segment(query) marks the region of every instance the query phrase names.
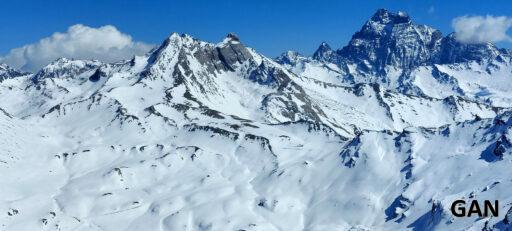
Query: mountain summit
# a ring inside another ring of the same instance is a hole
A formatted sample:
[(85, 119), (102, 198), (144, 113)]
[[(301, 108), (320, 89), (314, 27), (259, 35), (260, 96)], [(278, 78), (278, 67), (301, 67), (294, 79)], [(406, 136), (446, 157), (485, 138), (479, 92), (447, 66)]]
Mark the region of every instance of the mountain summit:
[[(444, 98), (454, 95), (470, 100), (501, 107), (506, 106), (512, 101), (502, 86), (509, 86), (507, 80), (512, 64), (512, 56), (510, 50), (500, 49), (491, 43), (466, 44), (457, 40), (454, 33), (444, 36), (438, 30), (426, 25), (415, 24), (410, 16), (403, 12), (394, 13), (381, 8), (354, 34), (348, 44), (340, 49), (334, 50), (325, 43), (321, 44), (312, 57), (303, 57), (292, 63), (283, 62), (281, 58), (275, 59), (297, 75), (347, 86), (355, 86), (359, 84), (376, 84), (388, 90), (422, 97)], [(466, 76), (461, 74), (460, 70), (467, 70), (478, 84), (470, 83)]]
[(385, 25), (398, 24), (405, 23), (410, 24), (411, 20), (407, 13), (400, 11), (396, 13), (392, 13), (385, 9), (380, 9), (376, 11), (376, 13), (371, 17), (371, 21)]
[(331, 48), (326, 42), (322, 42), (318, 48), (313, 55), (313, 59), (321, 61), (330, 61), (334, 51)]
[(351, 62), (360, 63), (368, 62), (375, 70), (380, 70), (387, 65), (396, 66), (402, 68), (408, 68), (429, 62), (432, 60), (439, 48), (440, 39), (442, 38), (441, 32), (428, 26), (414, 24), (408, 15), (402, 12), (394, 13), (382, 9), (377, 11), (364, 25), (361, 30), (353, 35), (348, 45), (337, 51), (338, 55)]
[(407, 14), (403, 12), (394, 13), (384, 9), (380, 9), (364, 24), (360, 31), (356, 32), (352, 37), (348, 45), (334, 52), (327, 52), (330, 54), (321, 56), (318, 54), (324, 54), (326, 49), (322, 44), (315, 53), (312, 58), (321, 61), (328, 61), (340, 64), (347, 63), (351, 63), (363, 66), (372, 70), (376, 73), (381, 73), (387, 65), (400, 68), (406, 70), (422, 65), (451, 63), (469, 61), (491, 60), (501, 55), (508, 55), (501, 52), (493, 45), (489, 43), (479, 44), (463, 44), (454, 39), (453, 34), (444, 37), (440, 31), (431, 27), (424, 25), (415, 24)]

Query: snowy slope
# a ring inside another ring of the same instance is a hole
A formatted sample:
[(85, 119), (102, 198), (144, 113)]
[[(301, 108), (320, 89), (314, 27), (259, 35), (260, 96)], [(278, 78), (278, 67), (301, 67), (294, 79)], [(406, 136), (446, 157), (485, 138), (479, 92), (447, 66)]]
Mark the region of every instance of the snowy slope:
[[(406, 14), (379, 10), (345, 48), (334, 50), (324, 43), (311, 58), (290, 51), (273, 60), (247, 47), (233, 33), (217, 44), (202, 41), (187, 35), (172, 34), (157, 48), (146, 55), (115, 63), (103, 63), (93, 60), (58, 59), (35, 73), (10, 74), (0, 82), (0, 173), (0, 230), (433, 230), (482, 230), (486, 227), (507, 230), (509, 221), (505, 218), (512, 202), (508, 175), (511, 161), (511, 116), (509, 90), (510, 58), (490, 45), (463, 46), (452, 41), (452, 36), (443, 37), (433, 28), (414, 24)], [(455, 219), (449, 211), (450, 202), (459, 198), (500, 199), (500, 217)]]
[[(339, 154), (345, 167), (356, 170), (361, 169), (380, 172), (377, 178), (370, 181), (386, 182), (392, 186), (383, 198), (377, 198), (373, 204), (384, 206), (375, 208), (372, 212), (387, 218), (379, 217), (376, 222), (389, 221), (384, 226), (415, 228), (421, 230), (426, 229), (459, 230), (484, 230), (485, 225), (489, 228), (502, 226), (506, 214), (510, 207), (511, 196), (506, 189), (510, 187), (511, 181), (506, 177), (510, 172), (510, 112), (493, 119), (460, 123), (434, 129), (411, 129), (402, 133), (384, 132), (365, 132), (350, 142), (349, 148)], [(459, 198), (485, 200), (500, 200), (500, 217), (484, 218), (456, 218), (451, 215), (450, 208), (452, 201)], [(387, 178), (390, 172), (401, 176)], [(382, 169), (382, 160), (387, 162), (386, 168)], [(361, 183), (362, 185), (371, 184), (369, 180)], [(385, 214), (377, 213), (385, 209)], [(509, 230), (502, 227), (499, 230)]]

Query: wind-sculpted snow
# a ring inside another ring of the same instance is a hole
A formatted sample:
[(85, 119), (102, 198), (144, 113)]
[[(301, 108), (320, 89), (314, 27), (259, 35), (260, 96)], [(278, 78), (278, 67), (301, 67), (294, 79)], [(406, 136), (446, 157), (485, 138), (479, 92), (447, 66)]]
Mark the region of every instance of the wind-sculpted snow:
[[(173, 33), (157, 48), (146, 55), (115, 63), (103, 63), (92, 60), (58, 59), (34, 74), (18, 72), (5, 66), (8, 76), (0, 79), (0, 196), (0, 230), (405, 230), (481, 230), (485, 228), (508, 229), (510, 219), (510, 170), (512, 141), (510, 130), (510, 54), (491, 45), (459, 45), (428, 26), (415, 25), (407, 14), (379, 10), (345, 48), (334, 51), (324, 42), (312, 58), (288, 51), (274, 61), (245, 46), (234, 33), (216, 44)], [(449, 210), (452, 201), (463, 198), (501, 200), (499, 217), (477, 218), (454, 218)]]

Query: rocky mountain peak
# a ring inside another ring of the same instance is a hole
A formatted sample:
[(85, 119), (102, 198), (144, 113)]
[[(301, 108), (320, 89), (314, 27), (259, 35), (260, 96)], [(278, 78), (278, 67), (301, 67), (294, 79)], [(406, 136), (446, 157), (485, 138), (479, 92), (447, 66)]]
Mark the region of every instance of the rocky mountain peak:
[(471, 61), (492, 60), (501, 57), (510, 57), (510, 52), (498, 48), (491, 43), (467, 44), (457, 41), (454, 33), (444, 37), (439, 30), (425, 25), (415, 24), (407, 13), (399, 11), (395, 13), (384, 9), (379, 9), (363, 26), (360, 30), (353, 35), (347, 46), (333, 52), (326, 43), (322, 43), (312, 57), (316, 60), (340, 64), (355, 64), (375, 74), (385, 74), (384, 70), (386, 66), (392, 66), (401, 69), (406, 72), (417, 66), (426, 65), (455, 63)]
[(187, 34), (180, 34), (176, 32), (173, 32), (168, 38), (164, 40), (160, 46), (155, 50), (160, 50), (171, 47), (172, 46), (174, 47), (178, 45), (178, 46), (184, 43), (191, 43), (197, 40), (193, 38), (193, 37)]
[(2, 63), (0, 63), (0, 82), (6, 79), (12, 78), (20, 76), (30, 74), (19, 70), (12, 68), (6, 64)]
[(173, 33), (170, 37), (165, 40), (155, 51), (151, 53), (148, 61), (148, 65), (146, 69), (142, 74), (148, 76), (168, 78), (170, 75), (174, 76), (178, 75), (178, 70), (184, 70), (183, 76), (190, 75), (191, 63), (196, 63), (201, 65), (206, 68), (205, 73), (209, 73), (212, 76), (219, 72), (228, 71), (234, 71), (235, 67), (247, 60), (252, 58), (251, 51), (240, 42), (239, 38), (235, 33), (230, 33), (225, 37), (223, 41), (215, 44), (202, 41), (185, 34), (180, 35)]
[(223, 41), (217, 44), (218, 47), (222, 47), (231, 45), (236, 44), (241, 44), (240, 38), (234, 33), (232, 32), (227, 34)]
[(371, 69), (379, 71), (387, 65), (391, 65), (403, 68), (420, 65), (429, 61), (434, 53), (439, 49), (438, 43), (442, 36), (441, 32), (433, 28), (423, 25), (414, 24), (406, 13), (402, 12), (394, 13), (381, 9), (376, 12), (364, 25), (361, 30), (354, 34), (349, 44), (337, 52), (342, 58), (351, 62), (369, 64)]
[(150, 58), (149, 56), (148, 63), (149, 67), (154, 67), (151, 69), (158, 69), (161, 71), (168, 69), (171, 64), (176, 61), (176, 58), (179, 53), (184, 45), (192, 46), (196, 41), (192, 36), (185, 34), (180, 34), (173, 32), (168, 38), (164, 40), (160, 46), (150, 53)]
[(411, 19), (406, 12), (398, 11), (397, 13), (389, 12), (388, 10), (384, 9), (380, 9), (371, 17), (370, 21), (379, 23), (384, 24), (396, 24), (407, 23), (411, 23)]
[(230, 41), (235, 41), (239, 42), (240, 40), (239, 38), (235, 33), (231, 32), (232, 33), (228, 33), (226, 37), (226, 38), (232, 40)]
[(333, 51), (329, 45), (325, 42), (322, 42), (313, 55), (313, 59), (321, 61), (329, 61), (332, 56), (333, 52)]

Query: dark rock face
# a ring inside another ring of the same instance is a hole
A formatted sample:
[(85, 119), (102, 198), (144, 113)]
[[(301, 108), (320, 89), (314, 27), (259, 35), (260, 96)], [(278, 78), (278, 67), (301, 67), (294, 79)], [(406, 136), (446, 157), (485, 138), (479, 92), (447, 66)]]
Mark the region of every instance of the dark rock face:
[(228, 38), (234, 41), (238, 41), (239, 42), (240, 40), (238, 36), (234, 33), (230, 33), (227, 35), (227, 39)]
[(492, 229), (487, 229), (490, 230), (511, 230), (512, 228), (512, 208), (509, 208), (505, 215), (503, 219), (494, 225), (493, 225)]
[[(242, 44), (237, 36), (229, 33), (223, 43), (217, 45), (205, 44), (186, 35), (174, 35), (163, 43), (152, 55), (151, 60), (151, 65), (155, 67), (165, 66), (169, 63), (173, 56), (169, 51), (176, 52), (179, 60), (176, 64), (180, 66), (185, 72), (191, 68), (187, 59), (187, 57), (195, 58), (208, 71), (204, 73), (204, 78), (211, 78), (220, 72), (229, 72), (239, 68), (241, 64), (246, 63), (244, 70), (243, 76), (253, 81), (263, 85), (276, 85), (289, 82), (289, 77), (272, 64), (265, 61), (258, 65), (249, 49)], [(192, 74), (190, 73), (181, 73), (187, 76)], [(195, 79), (190, 77), (189, 82)], [(202, 84), (198, 82), (198, 86)]]
[(89, 77), (89, 81), (94, 82), (96, 82), (100, 80), (100, 78), (105, 76), (105, 72), (104, 74), (100, 69), (97, 69), (94, 73), (94, 74)]
[(330, 62), (334, 52), (331, 48), (326, 42), (322, 42), (318, 49), (317, 49), (313, 55), (313, 59), (321, 61), (325, 61)]
[[(493, 45), (489, 43), (481, 44), (465, 44), (458, 42), (455, 38), (455, 34), (452, 33), (442, 39), (441, 44), (441, 49), (439, 53), (439, 56), (436, 61), (441, 64), (452, 63), (456, 63), (470, 61), (476, 61), (491, 60), (496, 58), (502, 53)], [(508, 55), (505, 52), (504, 55)]]
[[(172, 88), (182, 85), (186, 88), (184, 97), (201, 105), (201, 101), (196, 98), (192, 90), (197, 90), (206, 95), (221, 91), (215, 83), (217, 77), (223, 73), (236, 72), (239, 78), (243, 78), (275, 90), (276, 91), (264, 96), (261, 105), (262, 111), (277, 104), (286, 105), (280, 113), (282, 117), (293, 119), (299, 118), (320, 121), (319, 115), (323, 113), (321, 109), (314, 105), (301, 86), (292, 81), (293, 75), (280, 66), (262, 57), (259, 57), (248, 48), (243, 45), (238, 38), (233, 35), (228, 35), (221, 44), (210, 44), (196, 40), (189, 36), (173, 34), (156, 50), (151, 55), (145, 70), (141, 73), (141, 77), (150, 79), (165, 78), (172, 80)], [(200, 63), (200, 70), (190, 65), (194, 62)]]
[[(181, 38), (183, 44), (178, 45), (179, 42), (166, 40), (162, 45), (155, 53), (156, 56), (161, 56), (160, 52), (172, 44), (179, 47), (175, 48), (179, 51), (181, 56), (186, 56), (191, 51), (196, 50), (192, 55), (203, 65), (207, 66), (211, 71), (216, 70), (228, 71), (233, 70), (236, 64), (240, 64), (252, 58), (252, 56), (245, 46), (241, 43), (239, 38), (231, 33), (226, 36), (225, 43), (221, 46), (215, 46), (209, 45), (205, 46), (201, 46), (199, 41), (191, 38), (186, 35), (181, 35), (180, 38), (169, 38), (172, 40), (180, 40)], [(187, 49), (182, 49), (184, 47)]]
[(378, 10), (375, 14), (363, 27), (360, 31), (353, 35), (352, 39), (347, 46), (336, 52), (341, 56), (346, 59), (356, 62), (362, 62), (367, 61), (376, 68), (379, 69), (387, 65), (391, 65), (406, 68), (424, 63), (430, 60), (432, 55), (438, 47), (438, 41), (442, 36), (440, 31), (427, 26), (413, 24), (409, 16), (402, 12), (392, 13), (385, 10)]
[(0, 64), (0, 82), (6, 79), (14, 78), (20, 76), (30, 74), (12, 68), (5, 64)]
[(409, 16), (403, 12), (394, 13), (381, 9), (376, 12), (363, 26), (361, 30), (355, 33), (348, 45), (339, 50), (333, 51), (323, 42), (313, 56), (315, 60), (331, 62), (341, 65), (349, 63), (357, 64), (361, 69), (368, 69), (375, 73), (381, 73), (382, 69), (387, 65), (398, 67), (407, 70), (422, 65), (426, 65), (488, 60), (497, 58), (501, 56), (510, 56), (510, 52), (508, 52), (504, 49), (500, 50), (490, 43), (478, 44), (464, 44), (456, 40), (454, 34), (443, 37), (440, 31), (425, 25), (414, 24)]
[(511, 57), (512, 55), (512, 50), (503, 48), (502, 48), (500, 49), (499, 50), (500, 54), (504, 56), (507, 56)]
[[(227, 67), (232, 70), (232, 66), (236, 63), (241, 63), (253, 57), (251, 55), (245, 46), (238, 42), (238, 38), (237, 37), (235, 41), (232, 37), (227, 37), (231, 39), (226, 45), (222, 47), (218, 47), (212, 52), (216, 52), (218, 55), (219, 60)], [(235, 43), (231, 42), (233, 41), (237, 42)]]
[(512, 145), (506, 135), (501, 135), (496, 142), (495, 147), (493, 150), (493, 153), (497, 158), (502, 159), (504, 154)]
[(241, 43), (239, 38), (235, 34), (231, 33), (226, 36), (225, 43), (221, 46), (214, 47), (208, 46), (195, 52), (194, 55), (203, 65), (207, 65), (213, 67), (218, 70), (233, 70), (236, 64), (240, 64), (252, 58), (252, 56), (245, 46)]
[(254, 70), (249, 74), (249, 79), (263, 85), (267, 85), (271, 84), (276, 81), (276, 77), (275, 75), (279, 76), (279, 73), (275, 73), (278, 72), (275, 68), (270, 67), (270, 68), (265, 65), (265, 63), (263, 63), (260, 65)]

